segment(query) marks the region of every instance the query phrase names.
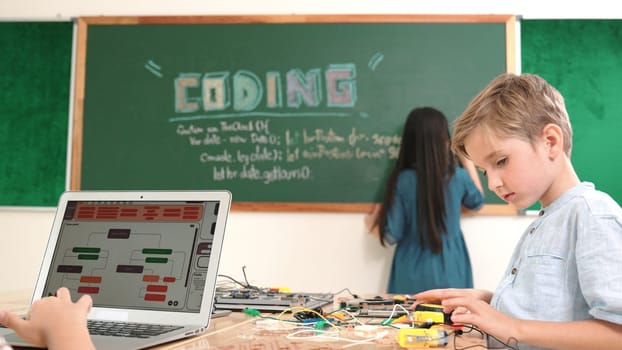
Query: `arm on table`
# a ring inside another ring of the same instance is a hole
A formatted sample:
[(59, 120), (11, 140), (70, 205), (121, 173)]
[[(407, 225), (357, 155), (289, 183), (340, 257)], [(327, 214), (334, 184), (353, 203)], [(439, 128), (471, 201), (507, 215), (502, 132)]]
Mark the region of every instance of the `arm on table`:
[(445, 307), (446, 312), (454, 311), (452, 317), (452, 322), (472, 325), (484, 332), (506, 343), (520, 342), (540, 347), (564, 350), (599, 349), (622, 349), (622, 325), (612, 323), (596, 319), (570, 322), (557, 322), (522, 320), (513, 318), (500, 312), (489, 305), (492, 292), (469, 289), (443, 289), (423, 292), (415, 295), (416, 301), (439, 302)]

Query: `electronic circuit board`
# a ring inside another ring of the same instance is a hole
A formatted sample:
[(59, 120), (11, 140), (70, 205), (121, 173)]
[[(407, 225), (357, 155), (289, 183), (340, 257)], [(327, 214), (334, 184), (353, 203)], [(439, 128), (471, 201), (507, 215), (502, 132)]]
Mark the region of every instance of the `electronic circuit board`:
[(347, 298), (338, 300), (340, 308), (344, 309), (360, 317), (382, 317), (399, 316), (408, 314), (408, 310), (411, 306), (414, 300), (406, 296), (397, 296), (385, 298), (385, 297), (376, 296), (372, 298)]
[(215, 308), (220, 309), (236, 311), (240, 311), (247, 308), (254, 309), (264, 312), (281, 312), (293, 307), (303, 307), (309, 309), (314, 309), (329, 304), (333, 303), (333, 294), (327, 293), (290, 293), (266, 292), (251, 290), (233, 290), (235, 291), (217, 292), (215, 300)]

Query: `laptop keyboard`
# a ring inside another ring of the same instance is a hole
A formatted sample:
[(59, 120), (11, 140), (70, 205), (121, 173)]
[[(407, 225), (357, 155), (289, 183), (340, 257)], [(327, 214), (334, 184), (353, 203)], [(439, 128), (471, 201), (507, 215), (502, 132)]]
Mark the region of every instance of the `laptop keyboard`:
[(147, 338), (156, 336), (182, 328), (181, 326), (164, 325), (120, 322), (100, 321), (88, 320), (87, 323), (90, 335), (115, 336), (137, 338)]

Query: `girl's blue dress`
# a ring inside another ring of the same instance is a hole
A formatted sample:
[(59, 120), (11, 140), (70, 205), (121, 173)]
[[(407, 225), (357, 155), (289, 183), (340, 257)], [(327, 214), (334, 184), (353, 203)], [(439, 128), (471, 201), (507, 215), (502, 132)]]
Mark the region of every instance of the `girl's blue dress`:
[(440, 288), (473, 288), (473, 282), (470, 258), (460, 225), (461, 211), (462, 205), (472, 210), (479, 209), (484, 203), (484, 196), (477, 188), (465, 169), (457, 167), (454, 175), (449, 181), (445, 191), (446, 218), (447, 234), (442, 235), (443, 251), (439, 254), (433, 253), (430, 249), (421, 245), (419, 235), (417, 231), (416, 200), (417, 183), (415, 170), (410, 169), (402, 171), (398, 177), (397, 186), (393, 205), (387, 215), (387, 227), (385, 231), (385, 241), (390, 244), (396, 244), (388, 286), (387, 292), (394, 294), (412, 294), (426, 290)]

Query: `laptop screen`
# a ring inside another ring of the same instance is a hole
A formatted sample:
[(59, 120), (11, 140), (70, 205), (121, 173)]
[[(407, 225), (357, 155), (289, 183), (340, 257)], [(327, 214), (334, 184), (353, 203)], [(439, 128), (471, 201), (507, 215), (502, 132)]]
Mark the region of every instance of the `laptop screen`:
[(130, 201), (121, 202), (99, 201), (68, 201), (64, 211), (56, 244), (42, 295), (52, 295), (60, 286), (65, 286), (77, 297), (82, 294), (90, 294), (95, 307), (128, 309), (157, 310), (199, 313), (208, 269), (220, 201)]

